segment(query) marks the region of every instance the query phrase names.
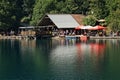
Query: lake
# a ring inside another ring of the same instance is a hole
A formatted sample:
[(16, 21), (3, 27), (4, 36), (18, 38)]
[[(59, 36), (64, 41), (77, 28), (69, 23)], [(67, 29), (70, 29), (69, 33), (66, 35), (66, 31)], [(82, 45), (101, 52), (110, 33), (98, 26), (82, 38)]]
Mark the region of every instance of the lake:
[(116, 39), (111, 39), (103, 40), (95, 39), (86, 41), (72, 40), (56, 40), (48, 39), (45, 39), (41, 40), (0, 40), (0, 80), (119, 80), (120, 78), (120, 40)]

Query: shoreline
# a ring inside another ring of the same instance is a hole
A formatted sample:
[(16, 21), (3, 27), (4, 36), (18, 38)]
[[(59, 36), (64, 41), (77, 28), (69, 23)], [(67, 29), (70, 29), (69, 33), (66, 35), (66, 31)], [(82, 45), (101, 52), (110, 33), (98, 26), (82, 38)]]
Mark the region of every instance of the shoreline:
[(12, 39), (10, 40), (14, 39), (16, 40), (29, 39), (37, 39), (33, 36), (18, 36), (12, 35), (14, 36), (0, 36), (0, 39), (6, 40), (7, 39)]
[(90, 36), (90, 39), (120, 39), (120, 36)]
[[(34, 36), (18, 36), (12, 35), (14, 36), (0, 36), (0, 39), (17, 39), (15, 40), (19, 39), (17, 40), (28, 39), (36, 39), (36, 37)], [(120, 39), (120, 36), (89, 36), (89, 39)], [(82, 36), (80, 35), (76, 35), (74, 36), (63, 36), (65, 37), (61, 36), (63, 37), (59, 36), (51, 37), (51, 39), (57, 39), (55, 40), (64, 39), (71, 39), (80, 38)]]
[[(120, 36), (88, 36), (87, 39), (120, 39)], [(57, 39), (55, 40), (64, 39), (74, 39), (82, 37), (85, 37), (80, 35), (76, 35), (74, 36), (63, 36), (65, 37), (61, 36), (63, 37), (59, 36), (54, 37), (51, 39)]]

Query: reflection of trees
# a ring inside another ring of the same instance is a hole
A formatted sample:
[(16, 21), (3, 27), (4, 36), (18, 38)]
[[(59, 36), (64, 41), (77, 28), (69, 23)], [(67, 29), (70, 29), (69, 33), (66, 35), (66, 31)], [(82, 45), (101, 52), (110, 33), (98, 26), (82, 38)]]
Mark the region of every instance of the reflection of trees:
[(21, 56), (20, 57), (19, 43), (17, 40), (0, 40), (0, 78), (10, 79), (11, 78), (17, 78), (17, 74), (18, 75), (21, 73), (20, 68), (20, 62), (19, 61), (21, 60), (19, 60)]
[[(37, 40), (33, 41), (33, 44), (32, 41), (27, 41), (23, 42), (24, 46), (23, 44), (25, 50), (27, 50), (22, 52), (26, 54), (23, 54), (22, 59), (23, 57), (23, 62), (25, 66), (24, 66), (27, 71), (29, 69), (39, 73), (40, 74), (42, 74), (42, 72), (45, 74), (47, 70), (48, 60), (49, 50), (50, 52), (51, 46), (51, 40), (45, 40), (47, 39), (43, 40)], [(31, 50), (32, 48), (32, 52)]]
[[(21, 76), (26, 78), (26, 77), (30, 76), (30, 78), (35, 77), (40, 77), (46, 75), (52, 76), (48, 74), (50, 73), (48, 69), (52, 69), (53, 71), (52, 70), (53, 77), (58, 77), (58, 76), (66, 78), (75, 78), (75, 77), (80, 78), (79, 76), (82, 75), (83, 77), (83, 79), (87, 77), (87, 79), (99, 79), (98, 76), (101, 77), (101, 75), (107, 76), (112, 75), (114, 78), (114, 76), (119, 77), (118, 74), (120, 74), (120, 68), (119, 70), (120, 64), (120, 44), (120, 40), (89, 40), (86, 42), (77, 42), (77, 45), (76, 43), (69, 40), (70, 41), (66, 43), (66, 41), (65, 40), (57, 41), (49, 39), (45, 39), (43, 40), (39, 40), (31, 41), (33, 40), (28, 41), (14, 40), (0, 40), (0, 67), (1, 65), (0, 72), (0, 77), (4, 77), (8, 78), (11, 76), (15, 78), (14, 76), (21, 77)], [(67, 73), (69, 73), (65, 76), (63, 76)], [(58, 73), (60, 72), (61, 74)]]
[[(50, 50), (51, 44), (52, 43), (48, 40), (45, 41), (45, 40), (34, 41), (30, 40), (32, 41), (16, 40), (0, 40), (0, 67), (1, 65), (0, 72), (0, 77), (4, 77), (6, 79), (18, 77), (22, 77), (21, 76), (25, 78), (28, 78), (28, 75), (30, 79), (34, 76), (39, 77), (40, 73), (42, 75), (43, 72), (43, 75), (47, 74), (48, 66), (47, 67), (48, 63), (48, 55)], [(35, 76), (34, 74), (35, 72)], [(36, 75), (37, 73), (38, 75)]]
[(120, 76), (119, 78), (120, 71), (119, 73), (120, 69), (120, 47), (119, 43), (120, 45), (120, 40), (116, 39), (109, 39), (111, 40), (107, 40), (106, 54), (104, 56), (104, 64), (105, 64), (104, 68), (105, 76), (109, 76), (108, 80), (109, 78), (109, 80), (112, 79), (110, 80), (114, 79), (119, 80)]

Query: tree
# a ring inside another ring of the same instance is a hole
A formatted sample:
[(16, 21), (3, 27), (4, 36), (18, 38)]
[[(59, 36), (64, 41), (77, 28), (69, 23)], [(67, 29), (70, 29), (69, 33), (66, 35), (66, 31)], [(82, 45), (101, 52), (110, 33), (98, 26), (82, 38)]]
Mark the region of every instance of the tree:
[(109, 10), (109, 14), (106, 18), (107, 22), (108, 25), (111, 29), (116, 31), (120, 29), (120, 16), (119, 18), (120, 12), (120, 1), (118, 0), (106, 0), (107, 6)]
[(119, 9), (115, 11), (114, 11), (111, 13), (110, 14), (106, 19), (107, 19), (108, 26), (113, 30), (115, 31), (120, 30), (120, 15), (119, 17), (120, 13), (120, 10)]
[(108, 16), (109, 12), (106, 5), (106, 1), (104, 0), (90, 0), (90, 9), (89, 7), (90, 11), (89, 13), (92, 15), (93, 15), (98, 19), (103, 19)]
[(43, 13), (46, 13), (44, 12), (45, 10), (44, 8), (43, 10), (43, 5), (44, 1), (42, 0), (36, 0), (35, 5), (33, 9), (32, 21), (30, 22), (32, 25), (36, 25), (41, 17), (42, 17)]
[(32, 17), (33, 9), (35, 1), (36, 0), (23, 0), (22, 8), (23, 10), (22, 9), (23, 15), (21, 19), (21, 23), (29, 24), (30, 21)]
[(85, 17), (83, 21), (84, 25), (96, 26), (95, 25), (97, 20), (94, 16), (90, 15), (89, 15)]
[(82, 15), (87, 15), (89, 10), (90, 4), (89, 5), (90, 1), (88, 0), (74, 0), (74, 1), (78, 8), (77, 9), (75, 12), (75, 13), (84, 14)]
[(35, 1), (36, 0), (23, 0), (22, 9), (23, 7), (24, 16), (31, 16), (32, 14)]
[(1, 0), (0, 3), (0, 29), (5, 31), (9, 30), (13, 29), (11, 30), (16, 30), (20, 24), (20, 21), (23, 16), (23, 12), (22, 5), (23, 3), (22, 2), (24, 1), (20, 0)]
[(0, 2), (0, 29), (5, 30), (10, 28), (14, 26), (16, 21), (16, 16), (12, 13), (16, 13), (13, 11), (15, 10), (14, 6), (16, 5), (10, 3), (10, 2), (6, 0), (7, 1), (3, 0), (1, 1)]

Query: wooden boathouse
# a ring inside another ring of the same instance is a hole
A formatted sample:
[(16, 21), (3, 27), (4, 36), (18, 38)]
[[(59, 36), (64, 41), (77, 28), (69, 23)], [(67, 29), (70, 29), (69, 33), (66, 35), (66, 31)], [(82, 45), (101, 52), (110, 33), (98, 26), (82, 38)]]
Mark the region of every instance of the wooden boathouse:
[(70, 33), (74, 32), (75, 28), (76, 27), (82, 24), (83, 23), (83, 19), (85, 16), (84, 15), (76, 14), (47, 14), (43, 16), (43, 17), (39, 22), (37, 28), (36, 26), (37, 30), (37, 33), (36, 31), (37, 38), (46, 37), (59, 36), (57, 35), (62, 36), (64, 34), (66, 33), (64, 32), (69, 32)]

